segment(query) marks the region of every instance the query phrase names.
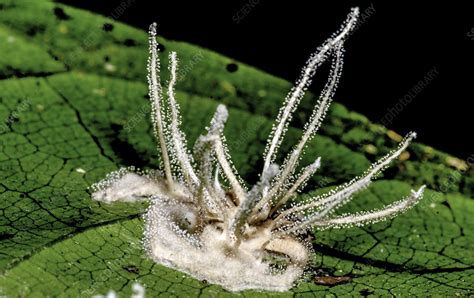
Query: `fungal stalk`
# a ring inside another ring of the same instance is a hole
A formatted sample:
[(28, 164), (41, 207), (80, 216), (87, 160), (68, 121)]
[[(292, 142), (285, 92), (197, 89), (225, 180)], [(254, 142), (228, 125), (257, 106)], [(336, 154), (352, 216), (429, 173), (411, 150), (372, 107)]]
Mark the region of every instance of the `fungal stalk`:
[[(144, 243), (149, 256), (156, 262), (234, 291), (249, 289), (284, 291), (292, 287), (307, 266), (311, 251), (310, 245), (302, 239), (301, 235), (313, 229), (319, 229), (358, 226), (391, 218), (414, 206), (422, 196), (424, 186), (408, 194), (406, 198), (380, 209), (355, 214), (335, 215), (335, 211), (348, 202), (359, 192), (367, 188), (376, 176), (404, 151), (416, 135), (412, 132), (406, 136), (397, 148), (372, 165), (363, 175), (325, 194), (300, 202), (294, 202), (295, 197), (319, 168), (322, 160), (318, 156), (314, 162), (297, 171), (305, 147), (315, 134), (326, 114), (341, 76), (345, 41), (355, 26), (359, 13), (358, 9), (354, 7), (339, 30), (311, 55), (294, 87), (289, 92), (275, 122), (266, 147), (260, 180), (248, 189), (232, 164), (223, 130), (228, 117), (228, 109), (219, 104), (205, 135), (199, 137), (191, 152), (188, 148), (185, 135), (181, 128), (180, 110), (174, 92), (179, 59), (174, 51), (169, 54), (169, 68), (171, 76), (166, 91), (162, 90), (159, 74), (160, 68), (156, 37), (156, 24), (151, 24), (149, 33), (150, 55), (148, 66), (148, 79), (153, 127), (161, 159), (161, 168), (153, 171), (138, 171), (132, 168), (124, 168), (110, 174), (102, 181), (94, 185), (93, 199), (104, 202), (124, 201), (129, 202), (147, 200), (150, 204), (145, 216), (146, 221)], [(300, 139), (284, 160), (281, 166), (275, 164), (275, 157), (282, 142), (293, 114), (317, 70), (326, 61), (330, 61), (332, 67), (329, 76)], [(275, 266), (277, 258), (279, 266)]]

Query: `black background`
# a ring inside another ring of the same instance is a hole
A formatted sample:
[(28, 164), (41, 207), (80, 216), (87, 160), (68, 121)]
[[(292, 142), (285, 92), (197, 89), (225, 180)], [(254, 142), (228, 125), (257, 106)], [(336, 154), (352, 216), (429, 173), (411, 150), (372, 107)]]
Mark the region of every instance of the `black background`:
[[(380, 122), (391, 108), (434, 68), (438, 74), (420, 94), (397, 115), (389, 127), (402, 134), (415, 129), (419, 134), (419, 141), (464, 158), (474, 153), (472, 116), (474, 49), (474, 9), (468, 6), (468, 2), (420, 3), (393, 1), (389, 2), (377, 1), (334, 1), (326, 3), (313, 1), (294, 1), (279, 2), (267, 0), (223, 1), (218, 3), (189, 1), (141, 1), (137, 0), (93, 1), (62, 0), (61, 2), (110, 16), (121, 3), (126, 3), (128, 7), (118, 20), (146, 30), (152, 21), (158, 22), (159, 33), (167, 38), (186, 41), (211, 49), (291, 81), (296, 79), (309, 54), (338, 28), (351, 8), (358, 5), (362, 13), (372, 6), (374, 10), (346, 43), (345, 67), (335, 99), (350, 108), (367, 116), (374, 122)], [(320, 82), (327, 73), (320, 72)], [(245, 7), (250, 9), (244, 13)]]

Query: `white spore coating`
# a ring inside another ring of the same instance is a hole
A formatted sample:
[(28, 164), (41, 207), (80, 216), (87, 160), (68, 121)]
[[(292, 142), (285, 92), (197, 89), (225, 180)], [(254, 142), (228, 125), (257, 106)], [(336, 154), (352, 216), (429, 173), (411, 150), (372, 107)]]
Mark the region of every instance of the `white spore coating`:
[[(422, 197), (424, 186), (412, 191), (406, 198), (381, 209), (352, 214), (334, 215), (336, 210), (350, 201), (355, 194), (367, 188), (376, 176), (403, 152), (415, 137), (415, 133), (408, 134), (397, 148), (376, 162), (362, 175), (323, 195), (298, 203), (293, 202), (294, 197), (303, 189), (307, 181), (320, 167), (321, 161), (320, 157), (296, 173), (306, 144), (313, 138), (326, 114), (336, 89), (342, 71), (344, 42), (355, 26), (359, 11), (354, 7), (338, 32), (328, 39), (311, 55), (294, 87), (285, 99), (269, 137), (264, 155), (264, 164), (260, 178), (249, 190), (233, 166), (227, 147), (223, 129), (229, 115), (225, 105), (218, 106), (205, 135), (199, 137), (191, 153), (187, 148), (186, 136), (181, 129), (180, 111), (174, 92), (178, 70), (178, 59), (175, 52), (170, 52), (170, 77), (167, 92), (163, 92), (159, 78), (160, 66), (158, 56), (155, 23), (150, 26), (150, 55), (148, 67), (148, 77), (154, 133), (161, 156), (161, 170), (142, 172), (132, 168), (124, 168), (110, 174), (104, 180), (93, 185), (92, 199), (108, 203), (119, 201), (125, 202), (148, 201), (149, 207), (145, 216), (146, 221), (144, 243), (149, 256), (156, 262), (233, 291), (249, 289), (284, 291), (289, 290), (303, 274), (311, 255), (310, 245), (299, 236), (314, 228), (321, 229), (359, 226), (391, 218), (413, 207)], [(331, 71), (301, 138), (288, 155), (281, 166), (275, 164), (275, 157), (284, 137), (293, 114), (319, 66), (327, 60), (331, 61)]]

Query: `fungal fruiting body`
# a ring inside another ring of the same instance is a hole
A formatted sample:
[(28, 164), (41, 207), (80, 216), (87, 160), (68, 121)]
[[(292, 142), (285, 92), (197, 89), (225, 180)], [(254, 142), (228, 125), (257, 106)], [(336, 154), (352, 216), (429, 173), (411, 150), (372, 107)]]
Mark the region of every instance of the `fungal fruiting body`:
[[(342, 69), (343, 48), (346, 38), (354, 27), (359, 13), (356, 7), (349, 14), (341, 29), (324, 42), (309, 59), (303, 69), (300, 77), (285, 99), (269, 137), (264, 156), (264, 165), (258, 182), (252, 188), (247, 188), (233, 166), (227, 149), (223, 129), (229, 113), (224, 105), (218, 106), (205, 135), (199, 137), (191, 153), (187, 148), (186, 138), (180, 127), (180, 111), (174, 95), (178, 60), (175, 52), (171, 52), (169, 67), (171, 76), (166, 91), (161, 88), (155, 24), (151, 25), (149, 34), (150, 54), (148, 66), (148, 79), (154, 132), (161, 156), (161, 170), (139, 172), (132, 168), (124, 168), (110, 174), (102, 181), (94, 185), (93, 199), (103, 202), (149, 200), (149, 207), (145, 216), (145, 247), (150, 257), (157, 262), (233, 291), (252, 289), (282, 291), (290, 289), (302, 274), (309, 260), (311, 248), (300, 236), (310, 229), (357, 226), (390, 218), (415, 205), (421, 199), (424, 187), (414, 190), (404, 199), (378, 210), (352, 214), (334, 215), (334, 211), (351, 200), (354, 194), (366, 188), (376, 176), (405, 150), (416, 134), (411, 133), (406, 136), (397, 148), (376, 162), (362, 175), (328, 193), (300, 202), (295, 202), (294, 198), (320, 166), (320, 158), (298, 171), (300, 157), (307, 143), (317, 131), (333, 97)], [(318, 67), (326, 60), (333, 61), (329, 76), (309, 120), (304, 127), (303, 135), (280, 166), (275, 163), (275, 156), (294, 112)]]

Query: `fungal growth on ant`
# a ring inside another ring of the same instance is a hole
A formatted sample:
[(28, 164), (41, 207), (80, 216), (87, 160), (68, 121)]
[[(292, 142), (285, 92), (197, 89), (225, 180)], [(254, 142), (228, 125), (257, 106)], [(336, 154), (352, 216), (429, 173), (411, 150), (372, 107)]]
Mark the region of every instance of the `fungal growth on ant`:
[[(422, 197), (424, 186), (412, 191), (403, 199), (381, 209), (352, 214), (334, 215), (334, 211), (349, 202), (356, 193), (368, 187), (374, 177), (378, 174), (403, 152), (416, 135), (412, 132), (406, 136), (397, 148), (376, 162), (363, 174), (325, 194), (300, 202), (293, 201), (307, 181), (318, 169), (321, 161), (319, 157), (311, 164), (297, 171), (298, 166), (306, 144), (317, 132), (332, 100), (342, 69), (344, 42), (354, 27), (359, 13), (358, 8), (353, 8), (349, 14), (341, 29), (324, 42), (309, 58), (298, 80), (287, 96), (275, 122), (264, 153), (264, 163), (260, 178), (251, 188), (247, 188), (233, 166), (222, 130), (229, 115), (225, 105), (219, 105), (205, 134), (199, 137), (191, 153), (187, 148), (186, 136), (181, 129), (180, 110), (176, 100), (174, 90), (177, 79), (177, 67), (178, 61), (175, 51), (169, 54), (170, 81), (166, 90), (162, 89), (159, 76), (160, 68), (157, 50), (156, 25), (152, 24), (149, 32), (150, 56), (148, 66), (148, 80), (154, 133), (161, 156), (161, 169), (153, 171), (138, 171), (133, 168), (123, 168), (108, 175), (104, 180), (93, 185), (93, 199), (104, 202), (149, 200), (149, 207), (145, 216), (146, 221), (144, 243), (149, 256), (156, 262), (233, 291), (252, 289), (283, 291), (290, 289), (301, 276), (309, 260), (311, 252), (310, 246), (298, 236), (310, 229), (340, 228), (373, 223), (390, 218), (405, 211), (416, 204)], [(327, 60), (331, 60), (332, 65), (329, 76), (300, 139), (280, 166), (275, 163), (275, 158), (293, 114), (319, 66)]]

